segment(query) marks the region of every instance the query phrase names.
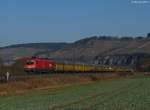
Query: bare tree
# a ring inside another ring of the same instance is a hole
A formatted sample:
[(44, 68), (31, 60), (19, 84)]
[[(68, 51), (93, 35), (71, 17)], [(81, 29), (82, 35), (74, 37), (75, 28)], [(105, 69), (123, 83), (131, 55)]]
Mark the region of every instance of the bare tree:
[(2, 65), (3, 65), (2, 60), (0, 57), (0, 69)]
[(2, 74), (3, 70), (3, 61), (1, 57), (0, 59), (0, 76)]

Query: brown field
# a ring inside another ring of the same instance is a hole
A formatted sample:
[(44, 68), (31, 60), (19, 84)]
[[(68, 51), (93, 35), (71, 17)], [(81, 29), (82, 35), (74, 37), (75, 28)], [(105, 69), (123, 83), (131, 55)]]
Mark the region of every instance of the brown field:
[(66, 75), (54, 75), (50, 77), (37, 77), (25, 79), (17, 81), (12, 81), (5, 83), (1, 83), (0, 86), (0, 96), (9, 95), (24, 94), (22, 93), (28, 92), (33, 90), (50, 89), (57, 89), (63, 87), (74, 85), (82, 84), (86, 84), (94, 82), (99, 80), (106, 80), (110, 79), (119, 78), (120, 76), (114, 74), (110, 76), (104, 77), (97, 75)]

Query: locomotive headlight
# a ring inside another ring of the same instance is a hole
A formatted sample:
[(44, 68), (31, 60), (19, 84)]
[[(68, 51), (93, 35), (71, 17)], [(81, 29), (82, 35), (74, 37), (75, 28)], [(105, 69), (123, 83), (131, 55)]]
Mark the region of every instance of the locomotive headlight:
[(52, 64), (49, 64), (49, 67), (52, 67)]

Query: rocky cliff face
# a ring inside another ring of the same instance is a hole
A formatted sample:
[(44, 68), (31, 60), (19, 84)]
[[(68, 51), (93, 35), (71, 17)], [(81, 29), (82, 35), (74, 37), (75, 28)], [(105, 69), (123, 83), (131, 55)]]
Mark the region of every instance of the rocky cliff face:
[(97, 64), (104, 65), (108, 65), (123, 66), (134, 67), (138, 64), (141, 63), (139, 62), (145, 58), (150, 57), (150, 55), (145, 53), (136, 53), (134, 54), (126, 54), (112, 55), (101, 56), (97, 56), (95, 59), (95, 63)]

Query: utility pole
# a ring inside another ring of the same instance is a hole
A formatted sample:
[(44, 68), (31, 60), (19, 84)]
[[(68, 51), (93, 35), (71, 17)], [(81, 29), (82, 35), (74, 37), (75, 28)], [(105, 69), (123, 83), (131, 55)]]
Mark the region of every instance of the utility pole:
[(73, 68), (75, 72), (75, 50), (74, 48), (73, 55)]

